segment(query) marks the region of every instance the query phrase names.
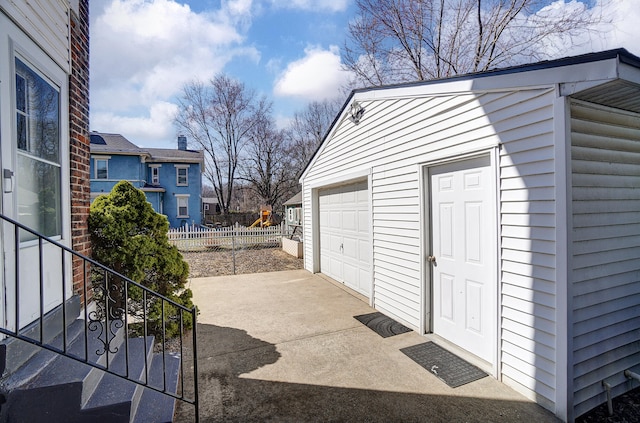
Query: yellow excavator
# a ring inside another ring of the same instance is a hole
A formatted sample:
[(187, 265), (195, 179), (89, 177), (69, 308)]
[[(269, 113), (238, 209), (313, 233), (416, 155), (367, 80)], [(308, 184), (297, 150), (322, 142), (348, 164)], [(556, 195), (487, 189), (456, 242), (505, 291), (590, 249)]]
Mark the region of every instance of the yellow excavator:
[(273, 224), (272, 215), (272, 206), (261, 206), (260, 217), (254, 222), (250, 226), (250, 228), (259, 227), (268, 227)]

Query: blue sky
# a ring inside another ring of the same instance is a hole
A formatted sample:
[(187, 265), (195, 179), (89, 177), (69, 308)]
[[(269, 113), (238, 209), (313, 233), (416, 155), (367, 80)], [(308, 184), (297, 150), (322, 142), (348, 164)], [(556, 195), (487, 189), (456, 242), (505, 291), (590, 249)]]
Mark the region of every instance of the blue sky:
[[(206, 81), (218, 72), (223, 72), (245, 83), (247, 87), (267, 96), (274, 103), (274, 115), (279, 125), (284, 126), (296, 110), (302, 110), (309, 101), (337, 98), (343, 100), (340, 87), (349, 75), (340, 68), (340, 49), (345, 41), (349, 21), (355, 17), (354, 0), (91, 0), (91, 130), (119, 133), (140, 146), (175, 148), (177, 133), (172, 121), (176, 108), (175, 100), (184, 84), (195, 79)], [(619, 47), (623, 47), (640, 56), (640, 30), (636, 28), (640, 20), (640, 8), (635, 0), (589, 0), (606, 3), (614, 22), (613, 27), (607, 27), (600, 36), (576, 48), (567, 47), (560, 55), (568, 55)], [(558, 0), (550, 3), (556, 8), (575, 7), (578, 0)]]

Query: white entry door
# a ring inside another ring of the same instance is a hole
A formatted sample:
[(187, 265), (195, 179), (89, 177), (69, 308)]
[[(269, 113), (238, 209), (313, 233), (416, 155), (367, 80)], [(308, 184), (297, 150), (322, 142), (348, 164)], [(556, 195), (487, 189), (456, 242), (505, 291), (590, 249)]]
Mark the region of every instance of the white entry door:
[(430, 169), (431, 217), (432, 237), (431, 254), (428, 259), (432, 270), (433, 332), (490, 363), (495, 362), (497, 311), (496, 306), (497, 284), (495, 260), (495, 217), (490, 160), (488, 156), (434, 167)]
[[(68, 75), (16, 26), (4, 14), (0, 13), (0, 146), (1, 210), (2, 214), (46, 236), (68, 245), (70, 237), (68, 224), (69, 214), (69, 173), (68, 118)], [(46, 242), (40, 247), (37, 237), (21, 229), (16, 240), (13, 224), (3, 222), (0, 226), (2, 234), (2, 304), (3, 324), (7, 329), (23, 328), (62, 303), (63, 299), (71, 295), (70, 258), (64, 263), (60, 249)]]
[(369, 227), (369, 214), (367, 181), (359, 183), (324, 189), (319, 192), (320, 238), (320, 271), (324, 274), (369, 297), (371, 292), (371, 277)]

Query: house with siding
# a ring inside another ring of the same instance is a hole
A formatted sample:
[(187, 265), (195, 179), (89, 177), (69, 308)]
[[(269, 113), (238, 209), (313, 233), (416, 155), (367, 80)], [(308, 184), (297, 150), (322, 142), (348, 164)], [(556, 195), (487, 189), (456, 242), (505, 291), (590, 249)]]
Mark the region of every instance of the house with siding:
[(607, 386), (613, 397), (639, 385), (624, 372), (640, 369), (640, 116), (640, 59), (621, 49), (438, 80), (354, 90), (301, 177), (305, 240), (304, 263), (307, 270), (324, 274), (367, 297), (372, 306), (473, 362), (501, 381), (554, 412), (561, 419), (569, 422), (607, 400)]
[(171, 228), (194, 224), (199, 224), (203, 222), (201, 193), (202, 187), (201, 177), (203, 169), (204, 157), (202, 151), (188, 150), (186, 137), (178, 136), (178, 149), (140, 148), (119, 134), (100, 133), (93, 131), (91, 135), (91, 199), (105, 193), (109, 193), (115, 184), (124, 179), (143, 191), (156, 212), (166, 215)]

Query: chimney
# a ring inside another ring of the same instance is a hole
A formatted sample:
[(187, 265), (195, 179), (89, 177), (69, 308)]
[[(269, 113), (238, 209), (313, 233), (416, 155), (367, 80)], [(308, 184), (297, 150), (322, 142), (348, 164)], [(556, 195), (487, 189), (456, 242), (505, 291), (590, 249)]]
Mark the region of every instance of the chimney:
[(180, 135), (178, 137), (178, 150), (187, 150), (187, 140), (186, 136)]

